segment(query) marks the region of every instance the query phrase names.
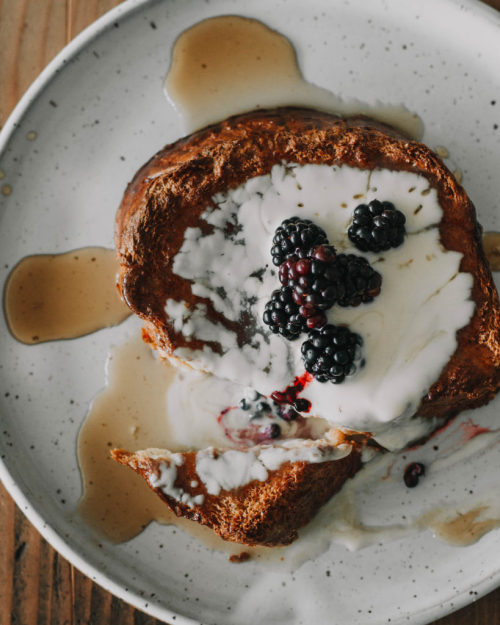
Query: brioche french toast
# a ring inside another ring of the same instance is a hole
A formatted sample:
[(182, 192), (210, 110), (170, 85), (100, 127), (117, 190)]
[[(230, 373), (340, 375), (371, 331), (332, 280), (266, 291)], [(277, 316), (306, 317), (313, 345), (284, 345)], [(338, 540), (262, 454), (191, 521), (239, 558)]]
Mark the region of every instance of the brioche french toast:
[[(112, 456), (115, 461), (128, 466), (141, 475), (156, 494), (179, 516), (191, 519), (209, 527), (225, 540), (252, 546), (259, 545), (269, 546), (286, 545), (297, 539), (298, 530), (311, 520), (322, 505), (338, 492), (346, 480), (354, 475), (361, 465), (361, 446), (357, 443), (347, 441), (340, 446), (347, 448), (333, 460), (328, 457), (340, 447), (326, 444), (320, 447), (310, 441), (304, 444), (315, 445), (324, 455), (324, 462), (310, 462), (303, 460), (283, 462), (277, 469), (266, 471), (264, 480), (254, 479), (236, 488), (230, 489), (224, 488), (212, 495), (198, 473), (196, 452), (185, 452), (181, 454), (171, 454), (165, 450), (145, 450), (134, 453), (113, 449)], [(174, 467), (174, 476), (162, 481), (162, 471)], [(210, 450), (214, 460), (225, 453)], [(171, 483), (174, 491), (164, 488), (167, 482)], [(247, 455), (254, 452), (231, 452), (242, 455)]]
[(342, 164), (363, 169), (385, 168), (396, 171), (416, 172), (426, 177), (432, 187), (436, 189), (443, 214), (438, 228), (443, 247), (462, 253), (460, 270), (474, 276), (471, 297), (475, 304), (475, 311), (469, 323), (458, 331), (457, 348), (447, 364), (421, 401), (418, 411), (420, 415), (447, 418), (462, 410), (482, 405), (493, 397), (500, 384), (500, 309), (498, 297), (482, 248), (474, 207), (463, 189), (437, 156), (424, 145), (404, 138), (391, 128), (365, 118), (342, 119), (328, 114), (309, 110), (287, 108), (240, 115), (200, 131), (165, 148), (153, 157), (136, 175), (128, 187), (117, 215), (115, 242), (121, 265), (117, 284), (121, 295), (134, 312), (145, 321), (145, 334), (158, 351), (169, 357), (177, 347), (203, 348), (203, 342), (193, 338), (188, 342), (181, 332), (175, 329), (165, 310), (165, 302), (170, 296), (191, 306), (202, 300), (207, 305), (207, 317), (240, 334), (245, 330), (221, 315), (208, 300), (193, 295), (189, 281), (176, 275), (172, 269), (174, 258), (181, 248), (186, 228), (200, 226), (200, 217), (216, 193), (238, 185), (244, 180), (267, 173), (276, 163), (291, 161), (298, 163)]
[[(423, 198), (406, 217), (416, 223), (427, 210), (428, 220), (412, 227), (421, 242), (434, 227), (438, 250), (427, 253), (423, 261), (416, 258), (419, 244), (408, 245), (410, 256), (399, 262), (395, 252), (366, 256), (382, 276), (382, 291), (396, 288), (384, 271), (388, 259), (400, 268), (421, 263), (420, 275), (429, 282), (435, 265), (423, 266), (439, 253), (456, 259), (456, 266), (421, 299), (426, 305), (459, 277), (465, 277), (460, 297), (452, 293), (450, 306), (465, 311), (449, 332), (448, 353), (431, 379), (426, 378), (415, 401), (402, 399), (391, 414), (379, 418), (389, 430), (391, 421), (411, 420), (415, 415), (430, 422), (425, 434), (461, 411), (483, 405), (493, 398), (500, 385), (500, 303), (481, 245), (481, 231), (471, 201), (441, 160), (426, 146), (406, 138), (388, 126), (361, 116), (345, 119), (312, 110), (283, 108), (235, 116), (167, 146), (141, 168), (127, 188), (117, 215), (115, 241), (120, 263), (117, 286), (125, 302), (144, 322), (143, 337), (163, 358), (196, 367), (221, 375), (221, 369), (209, 370), (203, 357), (209, 352), (222, 357), (228, 349), (226, 335), (234, 335), (236, 349), (247, 353), (258, 335), (261, 342), (252, 348), (259, 354), (271, 340), (271, 352), (283, 337), (268, 337), (257, 320), (262, 317), (259, 297), (251, 296), (242, 308), (231, 309), (231, 296), (224, 287), (207, 288), (206, 279), (179, 270), (179, 258), (196, 254), (197, 245), (219, 231), (241, 249), (248, 243), (237, 216), (220, 227), (214, 217), (210, 222), (206, 215), (216, 215), (221, 206), (230, 206), (234, 216), (243, 204), (233, 201), (244, 184), (290, 172), (300, 190), (301, 169), (311, 165), (335, 170), (367, 172), (366, 198), (373, 178), (382, 181), (393, 173), (413, 174), (418, 182), (407, 190), (412, 194), (417, 187)], [(343, 460), (287, 463), (263, 480), (211, 495), (195, 476), (195, 452), (186, 452), (176, 472), (175, 487), (186, 493), (187, 483), (198, 482), (188, 496), (203, 495), (203, 504), (188, 504), (152, 485), (151, 478), (160, 472), (159, 462), (169, 463), (170, 452), (159, 452), (158, 456), (114, 450), (113, 459), (136, 470), (176, 513), (212, 527), (224, 539), (247, 544), (285, 544), (296, 538), (297, 532), (361, 465), (359, 444)], [(222, 368), (222, 375), (252, 387), (252, 380), (237, 378), (255, 366), (255, 360), (246, 365)], [(343, 423), (346, 413), (334, 400), (326, 402), (334, 424), (352, 428), (353, 422)], [(442, 328), (420, 339), (425, 348), (444, 332)], [(433, 193), (440, 210), (438, 218), (424, 202)], [(315, 415), (316, 405), (306, 394), (300, 406)], [(257, 390), (282, 402), (283, 392), (272, 393), (265, 385)], [(224, 256), (221, 246), (201, 261), (209, 266), (217, 254)], [(355, 430), (371, 432), (370, 423), (362, 418)], [(186, 250), (187, 232), (196, 233), (195, 245)], [(409, 329), (422, 323), (407, 312)], [(302, 371), (292, 368), (286, 372), (288, 382)], [(302, 203), (291, 206), (289, 215), (300, 214)], [(372, 335), (367, 342), (366, 362), (371, 358), (368, 348), (375, 340)], [(259, 269), (248, 276), (263, 283)], [(209, 330), (202, 332), (195, 319), (201, 319)], [(238, 262), (236, 255), (224, 261), (232, 266)], [(261, 269), (275, 277), (270, 263)], [(412, 276), (402, 279), (410, 289)], [(363, 375), (364, 357), (357, 362)], [(264, 378), (272, 367), (264, 365)], [(367, 401), (378, 404), (374, 394)], [(262, 186), (254, 194), (262, 198)], [(293, 360), (289, 353), (281, 362)], [(343, 326), (345, 317), (336, 312)], [(377, 325), (373, 335), (382, 332)], [(345, 245), (345, 238), (334, 244)], [(434, 312), (427, 315), (432, 323)]]

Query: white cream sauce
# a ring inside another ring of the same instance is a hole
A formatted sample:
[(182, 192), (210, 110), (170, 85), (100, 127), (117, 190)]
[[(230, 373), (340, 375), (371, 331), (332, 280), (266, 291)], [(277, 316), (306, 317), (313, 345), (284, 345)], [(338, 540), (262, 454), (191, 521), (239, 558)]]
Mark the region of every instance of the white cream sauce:
[[(183, 377), (185, 384), (177, 384), (176, 377), (185, 372), (157, 359), (135, 332), (136, 338), (112, 349), (107, 365), (107, 386), (94, 401), (79, 438), (79, 458), (84, 475), (85, 495), (79, 508), (88, 521), (111, 540), (129, 539), (141, 531), (151, 520), (178, 524), (214, 548), (234, 553), (241, 551), (241, 546), (225, 543), (197, 524), (175, 517), (145, 483), (128, 469), (109, 461), (110, 444), (136, 450), (161, 445), (168, 449), (175, 460), (151, 484), (163, 488), (166, 493), (192, 504), (201, 503), (175, 486), (175, 478), (182, 457), (184, 429), (194, 434), (192, 449), (204, 449), (208, 443), (220, 447), (226, 439), (216, 419), (222, 400), (215, 397), (221, 388), (220, 381), (210, 375), (193, 372), (191, 378)], [(263, 548), (251, 549), (252, 557), (268, 561), (271, 565), (295, 567), (323, 552), (333, 542), (352, 550), (378, 543), (390, 541), (428, 529), (444, 540), (456, 544), (467, 544), (500, 523), (500, 503), (495, 495), (495, 475), (489, 482), (483, 479), (491, 468), (491, 453), (500, 445), (500, 431), (494, 429), (495, 413), (491, 411), (491, 420), (478, 427), (466, 415), (421, 447), (394, 453), (365, 455), (364, 460), (369, 463), (332, 498), (309, 525), (300, 531), (300, 539), (288, 547), (277, 550)], [(402, 479), (405, 466), (413, 461), (424, 462), (427, 471), (415, 489), (406, 488)], [(215, 492), (234, 471), (234, 464), (225, 456), (231, 467), (229, 472), (216, 465), (200, 471)], [(261, 465), (267, 472), (283, 461), (273, 450)], [(157, 449), (147, 452), (157, 458), (162, 458), (166, 451)], [(242, 387), (231, 390), (231, 383), (226, 382), (228, 391), (238, 397)], [(296, 443), (289, 441), (283, 445), (285, 455)], [(460, 489), (455, 490), (457, 468), (461, 476)], [(312, 451), (298, 448), (297, 454), (316, 453), (313, 442)], [(462, 470), (472, 459), (475, 471)], [(206, 438), (197, 432), (197, 426), (205, 428)], [(483, 476), (479, 485), (475, 476), (476, 472)], [(179, 407), (182, 413), (174, 415), (172, 410)], [(189, 419), (188, 425), (182, 424), (182, 417)], [(253, 461), (255, 450), (246, 458)], [(243, 470), (237, 483), (243, 483)]]
[[(201, 303), (191, 310), (183, 303), (168, 298), (165, 309), (177, 329), (186, 337), (219, 343), (223, 350), (222, 356), (206, 345), (201, 352), (182, 347), (174, 353), (194, 367), (231, 381), (253, 387), (266, 396), (288, 386), (304, 369), (300, 352), (301, 340), (290, 342), (268, 332), (262, 321), (264, 307), (274, 289), (280, 286), (270, 255), (273, 233), (283, 219), (296, 215), (311, 219), (323, 228), (338, 251), (360, 254), (351, 244), (346, 234), (355, 206), (375, 198), (392, 201), (407, 217), (407, 237), (401, 247), (379, 254), (364, 254), (382, 276), (382, 292), (372, 303), (353, 308), (332, 307), (328, 313), (329, 323), (346, 325), (363, 336), (366, 364), (357, 374), (340, 385), (312, 381), (301, 395), (312, 402), (311, 413), (338, 425), (383, 434), (396, 419), (399, 425), (383, 440), (392, 448), (399, 448), (427, 433), (433, 424), (428, 422), (407, 421), (456, 348), (456, 331), (468, 323), (474, 309), (470, 296), (473, 276), (458, 272), (461, 254), (444, 249), (440, 242), (438, 226), (442, 213), (436, 194), (422, 175), (382, 170), (368, 171), (342, 166), (285, 164), (274, 166), (271, 174), (252, 179), (235, 189), (214, 197), (216, 207), (207, 209), (203, 219), (213, 227), (213, 233), (204, 236), (198, 228), (188, 229), (182, 246), (174, 261), (174, 272), (192, 281), (192, 291), (197, 296), (209, 298), (217, 310), (230, 320), (238, 321), (247, 313), (254, 324), (251, 338), (243, 345), (238, 345), (236, 335), (221, 325), (207, 320), (205, 306)], [(226, 236), (226, 226), (232, 223), (236, 235)]]
[[(116, 480), (111, 482), (106, 440), (134, 449), (159, 443), (176, 450), (217, 445), (226, 438), (214, 416), (220, 412), (221, 397), (238, 396), (241, 387), (228, 380), (197, 372), (175, 372), (170, 365), (142, 356), (134, 362), (134, 382), (125, 375), (131, 355), (138, 347), (132, 344), (118, 347), (109, 363), (108, 387), (94, 405), (80, 437), (80, 460), (83, 468), (86, 492), (82, 507), (92, 512), (90, 521), (117, 541), (139, 533), (151, 518), (183, 524), (188, 530), (204, 536), (212, 535), (194, 524), (171, 518), (160, 501), (130, 506), (131, 496), (137, 501), (135, 490), (128, 488), (127, 468), (116, 466)], [(346, 102), (325, 90), (305, 82), (297, 66), (294, 50), (287, 39), (257, 21), (231, 16), (201, 22), (182, 34), (176, 42), (166, 88), (188, 132), (238, 112), (279, 105), (304, 105), (345, 115), (363, 113), (402, 129), (411, 136), (421, 137), (422, 125), (418, 117), (403, 107), (370, 106), (354, 101)], [(309, 559), (326, 548), (332, 539), (351, 547), (394, 538), (425, 527), (424, 521), (417, 522), (429, 494), (425, 487), (426, 482), (410, 495), (419, 512), (410, 523), (394, 523), (394, 512), (407, 502), (399, 465), (407, 460), (400, 454), (387, 455), (374, 461), (343, 489), (301, 533), (301, 539), (287, 549), (275, 550), (254, 549), (251, 554), (262, 559), (275, 558), (281, 568), (284, 560), (297, 564)], [(323, 198), (323, 203), (340, 216), (339, 206), (349, 213), (355, 204), (368, 199), (371, 191), (376, 194), (374, 178), (365, 172), (366, 180), (359, 183), (356, 171), (356, 192), (363, 194), (353, 202), (352, 186), (321, 184), (315, 190), (315, 201), (305, 211), (326, 229), (344, 232), (345, 223), (330, 222), (331, 216), (322, 215), (316, 200)], [(439, 207), (428, 205), (426, 182), (422, 179), (408, 185), (399, 201), (407, 203), (408, 229), (417, 237), (439, 221)], [(281, 194), (274, 193), (276, 213), (258, 225), (269, 239), (274, 222), (291, 215), (287, 192), (296, 198), (297, 181), (278, 173)], [(392, 447), (417, 437), (425, 428), (419, 419), (408, 423), (394, 422), (384, 436), (393, 438)], [(143, 427), (141, 409), (127, 410), (127, 404), (142, 396), (143, 382), (158, 378), (166, 380), (164, 384), (152, 383), (152, 393), (148, 397), (154, 408), (147, 410), (147, 428)], [(500, 518), (500, 512), (481, 501), (471, 515), (473, 523), (488, 515), (485, 526), (491, 527), (491, 518)], [(193, 335), (205, 328), (202, 308), (185, 318), (184, 330)], [(119, 416), (107, 419), (105, 406), (115, 404), (119, 397), (125, 410)], [(249, 182), (241, 198), (228, 196), (220, 201), (245, 203), (252, 183), (259, 190), (260, 180)], [(219, 328), (211, 328), (229, 351), (235, 339)], [(166, 489), (175, 489), (174, 465), (174, 470), (158, 478)], [(229, 317), (236, 312), (212, 292), (211, 298)], [(104, 500), (116, 506), (116, 513), (97, 513), (97, 506)], [(453, 522), (452, 505), (447, 518), (434, 516), (427, 526)], [(183, 303), (167, 303), (177, 319), (181, 319)], [(231, 361), (236, 373), (249, 367), (244, 358)], [(213, 547), (241, 550), (213, 537)], [(215, 283), (209, 281), (208, 286), (200, 282), (194, 288), (211, 290)], [(214, 356), (209, 350), (201, 355), (202, 365)], [(192, 231), (186, 240), (187, 249), (190, 235), (194, 246), (200, 234)], [(270, 362), (282, 360), (284, 354), (278, 350), (277, 356), (271, 355)], [(261, 191), (273, 194), (274, 180)], [(488, 438), (482, 434), (474, 444), (475, 448)], [(386, 181), (381, 179), (376, 185), (385, 191)], [(136, 489), (151, 497), (149, 488)], [(381, 177), (392, 177), (391, 172), (380, 172)], [(122, 527), (125, 516), (128, 520), (126, 532)], [(151, 372), (162, 367), (159, 377)], [(467, 284), (462, 284), (458, 290), (467, 291)], [(216, 219), (218, 210), (206, 219)], [(469, 445), (459, 447), (467, 454)], [(109, 424), (111, 432), (102, 437)], [(413, 274), (408, 270), (407, 277), (413, 281)], [(438, 475), (447, 475), (446, 466)], [(397, 177), (405, 185), (403, 173)], [(342, 251), (344, 242), (336, 241)], [(446, 539), (448, 534), (435, 531)], [(228, 267), (225, 258), (221, 268)], [(273, 63), (266, 62), (270, 54)], [(135, 479), (134, 486), (142, 485)]]

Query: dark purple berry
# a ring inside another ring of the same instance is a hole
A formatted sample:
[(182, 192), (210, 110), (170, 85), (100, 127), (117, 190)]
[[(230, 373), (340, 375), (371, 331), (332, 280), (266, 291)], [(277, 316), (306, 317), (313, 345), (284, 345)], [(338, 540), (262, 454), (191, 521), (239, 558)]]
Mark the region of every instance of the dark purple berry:
[(313, 249), (311, 255), (313, 259), (328, 263), (334, 261), (336, 256), (335, 250), (333, 246), (328, 244), (323, 244)]
[(273, 333), (281, 335), (289, 340), (295, 340), (306, 327), (304, 318), (300, 315), (298, 306), (294, 301), (291, 287), (283, 287), (274, 291), (269, 302), (266, 305), (263, 315), (263, 321)]
[(306, 325), (308, 329), (318, 329), (324, 326), (327, 322), (327, 318), (324, 313), (320, 313), (313, 316), (308, 317), (306, 320)]
[(294, 408), (299, 412), (308, 412), (310, 408), (311, 404), (310, 404), (309, 400), (308, 400), (304, 398), (298, 398), (294, 403)]
[(353, 221), (348, 230), (348, 237), (359, 250), (378, 252), (383, 251), (400, 246), (404, 242), (406, 217), (401, 211), (397, 210), (391, 202), (374, 199), (368, 205), (362, 204), (355, 208), (353, 215)]
[(336, 300), (340, 306), (357, 306), (363, 303), (367, 303), (371, 301), (380, 293), (382, 281), (381, 275), (375, 270), (365, 258), (351, 254), (348, 255), (342, 254), (337, 255), (337, 262), (342, 277), (344, 288), (344, 294)]
[(313, 223), (312, 221), (295, 216), (282, 222), (275, 232), (271, 252), (273, 263), (277, 266), (281, 265), (286, 259), (293, 255), (300, 257), (306, 257), (311, 249), (327, 241), (326, 235), (322, 228)]
[(293, 406), (284, 404), (286, 405), (280, 405), (277, 411), (279, 417), (286, 421), (292, 421), (296, 420), (298, 416), (298, 412)]
[(409, 488), (413, 488), (417, 486), (419, 482), (419, 479), (425, 475), (425, 467), (422, 463), (414, 462), (407, 466), (404, 472), (404, 479), (405, 485)]
[(346, 377), (354, 374), (361, 357), (362, 338), (357, 334), (352, 332), (345, 327), (328, 324), (319, 330), (311, 330), (308, 340), (304, 342), (301, 348), (304, 364), (307, 372), (311, 373), (320, 382), (330, 381), (334, 383), (342, 383)]
[(319, 327), (326, 322), (326, 318), (322, 312), (330, 308), (339, 298), (344, 296), (344, 287), (341, 274), (336, 264), (336, 252), (332, 245), (324, 244), (313, 249), (311, 258), (300, 259), (296, 256), (291, 256), (279, 267), (279, 279), (282, 284), (291, 288), (293, 300), (300, 308), (299, 312), (306, 319), (314, 317), (314, 321), (309, 322), (308, 327)]

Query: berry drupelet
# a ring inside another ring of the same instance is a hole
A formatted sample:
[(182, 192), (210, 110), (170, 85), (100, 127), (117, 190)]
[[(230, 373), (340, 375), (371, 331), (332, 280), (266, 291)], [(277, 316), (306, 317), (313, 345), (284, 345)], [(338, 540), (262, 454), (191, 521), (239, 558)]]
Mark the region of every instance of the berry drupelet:
[(310, 249), (328, 241), (324, 230), (308, 219), (303, 219), (295, 216), (283, 221), (280, 226), (276, 229), (273, 239), (273, 245), (271, 249), (271, 253), (274, 265), (279, 266), (292, 255), (296, 255), (298, 258), (307, 256)]
[(361, 359), (361, 352), (362, 338), (345, 327), (328, 324), (319, 330), (314, 330), (309, 333), (309, 339), (303, 343), (301, 350), (306, 370), (313, 375), (320, 383), (330, 381), (336, 384), (343, 382), (347, 376), (354, 374)]
[(400, 246), (404, 242), (406, 218), (404, 214), (395, 208), (391, 202), (374, 199), (368, 205), (361, 204), (355, 208), (352, 223), (348, 230), (348, 237), (359, 250), (378, 252), (383, 251)]
[(308, 258), (299, 258), (293, 255), (282, 264), (279, 269), (279, 278), (281, 283), (292, 289), (292, 296), (294, 301), (299, 307), (299, 312), (306, 320), (306, 324), (309, 329), (318, 328), (326, 324), (326, 316), (324, 311), (332, 307), (335, 302), (345, 295), (345, 290), (343, 280), (336, 262), (336, 253), (333, 245), (323, 244), (311, 250)]
[(299, 307), (294, 301), (291, 287), (283, 287), (272, 292), (271, 300), (266, 305), (263, 315), (263, 320), (273, 333), (282, 335), (285, 339), (292, 340), (298, 338), (301, 333), (306, 327), (305, 321), (299, 312)]
[(338, 298), (337, 303), (341, 306), (357, 306), (361, 304), (370, 302), (380, 293), (382, 281), (382, 277), (370, 264), (365, 258), (351, 254), (347, 255), (343, 254), (339, 254), (336, 261), (338, 270), (342, 277), (344, 290), (343, 294)]

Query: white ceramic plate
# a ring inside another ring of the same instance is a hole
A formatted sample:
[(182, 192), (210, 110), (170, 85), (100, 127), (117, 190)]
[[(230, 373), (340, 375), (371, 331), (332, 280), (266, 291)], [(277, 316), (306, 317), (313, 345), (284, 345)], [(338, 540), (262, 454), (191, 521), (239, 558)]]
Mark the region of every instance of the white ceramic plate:
[[(162, 87), (174, 39), (183, 29), (208, 16), (233, 13), (259, 18), (289, 37), (295, 46), (306, 79), (346, 97), (405, 104), (420, 114), (425, 124), (425, 142), (432, 147), (445, 145), (464, 175), (464, 182), (487, 230), (500, 230), (500, 177), (500, 109), (500, 15), (477, 2), (447, 0), (355, 0), (275, 1), (130, 0), (99, 20), (70, 44), (37, 79), (4, 127), (0, 140), (0, 169), (5, 175), (0, 184), (12, 187), (10, 196), (0, 195), (0, 275), (2, 283), (17, 260), (36, 252), (60, 252), (86, 245), (111, 246), (115, 212), (125, 186), (137, 168), (158, 149), (180, 135), (177, 117), (163, 96)], [(500, 531), (492, 531), (472, 547), (455, 548), (435, 540), (429, 532), (351, 553), (338, 545), (293, 573), (250, 562), (235, 568), (224, 554), (213, 553), (186, 535), (154, 524), (132, 542), (116, 546), (100, 542), (74, 513), (81, 491), (75, 443), (89, 401), (102, 385), (105, 356), (110, 345), (119, 342), (127, 328), (119, 327), (76, 340), (25, 347), (11, 338), (2, 317), (0, 343), (1, 476), (16, 501), (42, 534), (69, 560), (104, 587), (143, 610), (171, 622), (246, 625), (250, 622), (339, 624), (426, 623), (494, 588), (500, 581)], [(498, 452), (491, 471), (468, 465), (456, 476), (457, 484), (471, 475), (498, 490)], [(477, 414), (491, 417), (493, 408)]]

